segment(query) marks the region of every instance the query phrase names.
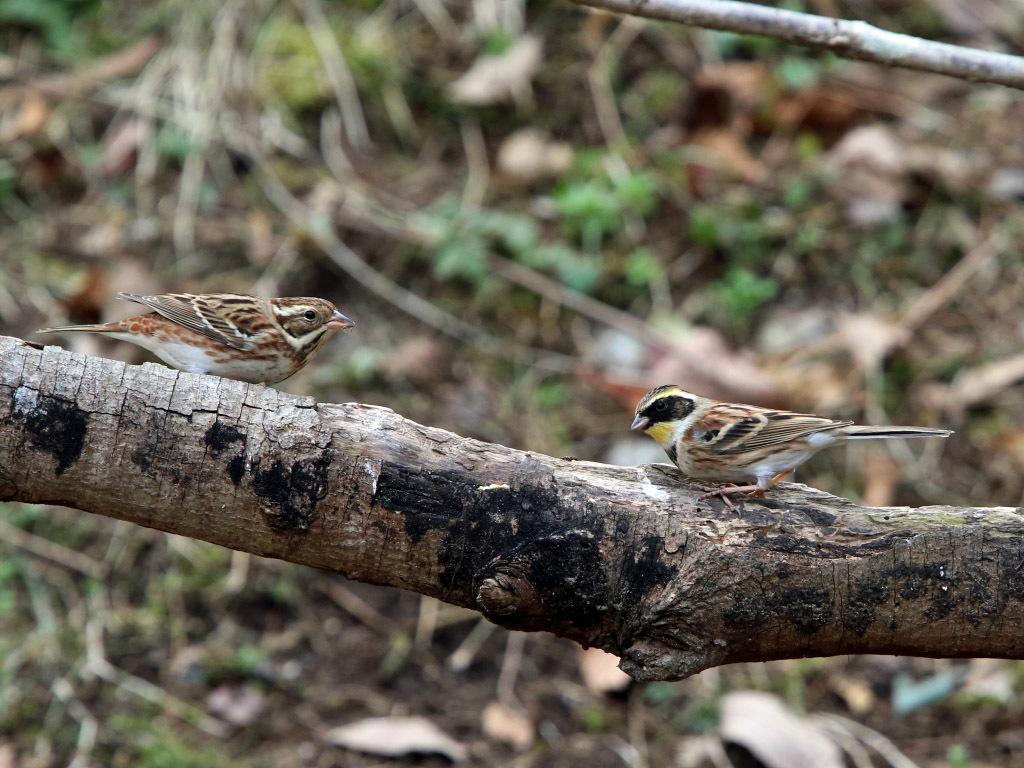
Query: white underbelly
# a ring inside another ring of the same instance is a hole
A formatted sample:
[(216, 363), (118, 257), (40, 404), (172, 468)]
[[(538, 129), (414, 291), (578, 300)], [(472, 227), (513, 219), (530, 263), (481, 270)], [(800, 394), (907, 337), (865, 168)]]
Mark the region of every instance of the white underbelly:
[(187, 372), (216, 375), (253, 383), (275, 383), (287, 378), (294, 372), (289, 360), (283, 357), (272, 360), (255, 360), (241, 354), (235, 358), (233, 350), (221, 354), (210, 355), (200, 347), (184, 343), (169, 341), (158, 342), (150, 339), (141, 339), (135, 334), (119, 334), (108, 335), (134, 343), (147, 349), (166, 363), (176, 368)]

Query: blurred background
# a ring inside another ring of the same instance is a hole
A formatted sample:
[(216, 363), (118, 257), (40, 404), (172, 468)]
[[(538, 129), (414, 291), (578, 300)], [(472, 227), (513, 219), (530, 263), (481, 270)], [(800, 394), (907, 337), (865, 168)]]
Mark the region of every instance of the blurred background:
[[(1021, 505), (1024, 494), (1024, 258), (1024, 101), (1019, 91), (846, 61), (780, 43), (597, 13), (559, 0), (298, 0), (0, 1), (0, 333), (31, 339), (39, 326), (112, 320), (134, 312), (114, 292), (182, 291), (324, 296), (358, 322), (356, 332), (336, 335), (314, 364), (279, 388), (325, 400), (384, 404), (412, 419), (513, 447), (622, 464), (666, 461), (659, 448), (628, 433), (634, 403), (651, 386), (673, 382), (706, 395), (871, 422), (953, 427), (952, 440), (853, 446), (817, 456), (796, 479), (867, 504)], [(0, 766), (442, 766), (646, 766), (799, 768), (803, 766), (1016, 766), (1024, 761), (1023, 663), (866, 657), (805, 660), (718, 668), (681, 683), (629, 684), (609, 658), (547, 635), (510, 634), (450, 605), (67, 510), (8, 503), (0, 513)], [(867, 21), (898, 32), (1021, 54), (1024, 12), (1017, 0), (792, 0), (785, 7)], [(46, 341), (134, 363), (153, 359), (137, 348), (84, 336)]]

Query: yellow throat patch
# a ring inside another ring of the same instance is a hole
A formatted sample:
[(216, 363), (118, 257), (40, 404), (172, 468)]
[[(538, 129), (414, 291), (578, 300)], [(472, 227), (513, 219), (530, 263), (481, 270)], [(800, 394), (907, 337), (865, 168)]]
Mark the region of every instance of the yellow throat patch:
[(674, 432), (675, 422), (659, 422), (647, 429), (646, 433), (662, 446), (670, 443)]

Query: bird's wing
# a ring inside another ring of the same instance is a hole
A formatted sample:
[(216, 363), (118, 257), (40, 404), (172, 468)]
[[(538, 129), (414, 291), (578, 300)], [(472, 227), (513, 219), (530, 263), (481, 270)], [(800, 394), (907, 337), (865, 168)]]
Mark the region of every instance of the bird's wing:
[(251, 335), (231, 321), (222, 311), (224, 303), (218, 295), (202, 296), (182, 294), (140, 295), (121, 292), (117, 295), (123, 299), (138, 303), (151, 309), (167, 319), (206, 337), (242, 351), (251, 350), (253, 345), (247, 339)]
[(829, 431), (851, 425), (853, 421), (838, 421), (812, 415), (726, 404), (717, 404), (700, 420), (694, 425), (694, 439), (705, 443), (708, 448), (719, 453), (739, 453), (790, 442), (818, 432)]

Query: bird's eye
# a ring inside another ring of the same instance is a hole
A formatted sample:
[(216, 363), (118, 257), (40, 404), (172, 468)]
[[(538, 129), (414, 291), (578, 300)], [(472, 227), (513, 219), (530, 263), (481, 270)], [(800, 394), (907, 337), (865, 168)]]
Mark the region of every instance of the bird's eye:
[(316, 316), (315, 312), (312, 310), (307, 310), (304, 314), (305, 319), (310, 321), (315, 320)]
[(664, 412), (668, 407), (668, 402), (664, 400), (660, 400), (655, 403), (655, 411), (660, 412)]

